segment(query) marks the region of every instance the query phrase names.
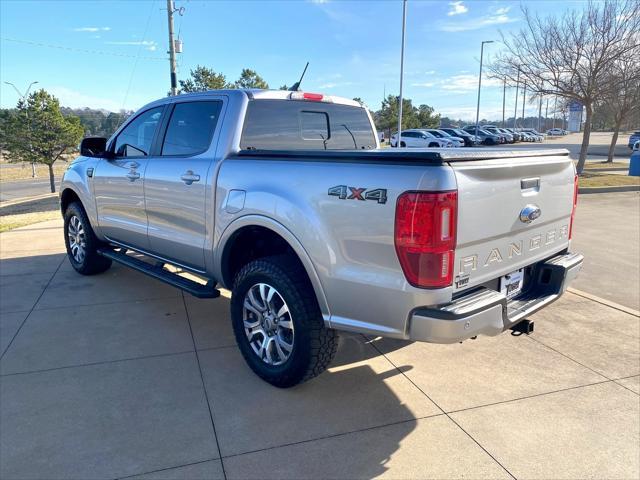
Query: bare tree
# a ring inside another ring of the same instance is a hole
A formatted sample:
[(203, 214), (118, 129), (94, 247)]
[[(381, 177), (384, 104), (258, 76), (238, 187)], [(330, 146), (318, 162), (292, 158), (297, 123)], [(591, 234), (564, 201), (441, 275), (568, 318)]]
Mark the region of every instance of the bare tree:
[(636, 0), (606, 0), (599, 2), (590, 0), (583, 10), (568, 11), (560, 17), (548, 17), (542, 18), (523, 7), (525, 27), (518, 32), (503, 37), (504, 51), (497, 56), (491, 67), (493, 74), (514, 84), (519, 72), (521, 82), (526, 81), (528, 88), (541, 95), (557, 95), (566, 99), (580, 102), (585, 107), (586, 115), (583, 137), (577, 169), (581, 174), (586, 160), (594, 106), (596, 102), (606, 91), (613, 66), (627, 55), (640, 55), (640, 3)]
[(610, 112), (614, 125), (614, 130), (608, 153), (607, 162), (612, 162), (614, 157), (615, 148), (621, 127), (624, 121), (640, 110), (640, 55), (629, 54), (620, 58), (613, 66), (610, 77), (609, 87), (602, 99), (602, 108), (606, 111)]

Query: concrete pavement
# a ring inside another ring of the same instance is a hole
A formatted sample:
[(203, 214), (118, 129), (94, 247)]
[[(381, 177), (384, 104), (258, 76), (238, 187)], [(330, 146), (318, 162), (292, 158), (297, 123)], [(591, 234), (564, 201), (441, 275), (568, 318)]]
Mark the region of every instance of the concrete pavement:
[(640, 310), (640, 193), (637, 192), (579, 195), (575, 221), (575, 232), (571, 249), (585, 254), (586, 259), (582, 274), (574, 283), (574, 287), (615, 302), (636, 310)]
[[(94, 278), (76, 275), (65, 258), (60, 220), (56, 220), (0, 234), (0, 477), (4, 479), (37, 478), (261, 478), (636, 478), (640, 477), (640, 318), (571, 293), (535, 316), (536, 332), (529, 337), (514, 337), (509, 334), (451, 345), (435, 345), (342, 335), (338, 356), (326, 374), (290, 390), (279, 390), (261, 381), (246, 367), (234, 343), (228, 311), (229, 299), (199, 300), (119, 265)], [(589, 228), (583, 219), (576, 224), (576, 240)], [(586, 265), (582, 279), (587, 281), (599, 272)], [(618, 267), (603, 272), (619, 275)], [(583, 215), (593, 210), (581, 204)]]

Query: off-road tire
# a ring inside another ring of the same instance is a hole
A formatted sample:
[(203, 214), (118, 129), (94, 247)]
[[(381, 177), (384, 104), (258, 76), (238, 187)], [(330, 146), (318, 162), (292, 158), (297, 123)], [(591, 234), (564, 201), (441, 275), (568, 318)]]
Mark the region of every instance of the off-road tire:
[[(112, 261), (98, 254), (97, 249), (104, 245), (95, 235), (93, 231), (87, 215), (81, 204), (77, 202), (72, 202), (67, 208), (64, 213), (64, 237), (68, 258), (73, 268), (79, 273), (83, 275), (93, 275), (101, 273), (110, 268)], [(70, 223), (73, 217), (79, 219), (84, 231), (85, 253), (82, 261), (76, 260), (71, 250), (69, 233)]]
[[(311, 284), (304, 270), (295, 258), (285, 255), (278, 255), (255, 260), (245, 265), (235, 277), (231, 301), (231, 315), (234, 333), (239, 349), (250, 368), (265, 381), (277, 387), (284, 388), (291, 387), (315, 377), (324, 372), (334, 357), (338, 346), (338, 336), (336, 331), (326, 327)], [(285, 301), (288, 306), (294, 328), (294, 337), (293, 348), (288, 359), (280, 365), (268, 365), (252, 350), (244, 327), (243, 316), (243, 307), (245, 296), (250, 288), (259, 283), (265, 283), (275, 288)]]

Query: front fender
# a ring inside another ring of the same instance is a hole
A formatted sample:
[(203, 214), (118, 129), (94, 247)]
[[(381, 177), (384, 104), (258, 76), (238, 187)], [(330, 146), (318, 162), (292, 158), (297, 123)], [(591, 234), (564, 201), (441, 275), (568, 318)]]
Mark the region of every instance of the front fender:
[(92, 227), (97, 236), (102, 239), (98, 226), (96, 206), (93, 195), (93, 191), (87, 173), (88, 169), (95, 168), (97, 162), (93, 159), (85, 157), (81, 157), (70, 164), (63, 176), (60, 189), (60, 201), (67, 191), (71, 189), (80, 200), (89, 218)]

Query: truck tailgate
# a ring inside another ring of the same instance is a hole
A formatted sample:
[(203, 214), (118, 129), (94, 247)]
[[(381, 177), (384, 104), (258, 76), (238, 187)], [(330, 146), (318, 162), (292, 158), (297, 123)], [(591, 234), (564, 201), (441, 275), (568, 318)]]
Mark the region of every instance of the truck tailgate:
[[(454, 276), (454, 291), (460, 290), (487, 283), (547, 257), (566, 248), (569, 243), (569, 232), (572, 209), (575, 171), (572, 161), (566, 154), (559, 153), (548, 156), (540, 156), (540, 151), (530, 156), (449, 162), (450, 167), (454, 170), (458, 187), (458, 221)], [(528, 219), (526, 214), (536, 210)]]

